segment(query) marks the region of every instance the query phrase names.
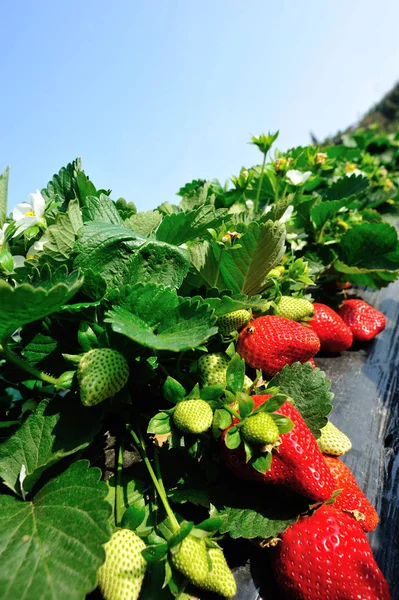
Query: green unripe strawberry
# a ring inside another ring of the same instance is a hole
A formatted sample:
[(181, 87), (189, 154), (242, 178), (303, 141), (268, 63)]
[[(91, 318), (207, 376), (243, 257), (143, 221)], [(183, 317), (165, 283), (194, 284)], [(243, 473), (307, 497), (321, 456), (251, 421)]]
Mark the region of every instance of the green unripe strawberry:
[(301, 298), (295, 298), (287, 296), (282, 296), (274, 313), (278, 316), (284, 317), (296, 321), (298, 321), (308, 317), (311, 317), (314, 313), (314, 308), (312, 303), (305, 299)]
[(122, 354), (115, 350), (107, 348), (95, 348), (84, 354), (79, 363), (77, 374), (80, 390), (81, 401), (86, 406), (93, 406), (113, 396), (125, 386), (129, 377), (129, 368), (126, 360)]
[(317, 442), (322, 453), (338, 456), (342, 455), (349, 451), (352, 447), (352, 443), (348, 437), (334, 425), (329, 421), (321, 430), (321, 435)]
[(211, 569), (204, 583), (200, 586), (205, 589), (218, 594), (227, 598), (233, 597), (237, 591), (236, 583), (233, 575), (227, 563), (222, 550), (219, 548), (211, 548), (207, 550), (211, 563)]
[(270, 277), (276, 278), (277, 279), (281, 278), (285, 271), (286, 270), (284, 266), (280, 265), (270, 270), (267, 276)]
[(219, 331), (222, 336), (226, 336), (235, 331), (240, 331), (250, 320), (252, 316), (252, 311), (243, 309), (241, 310), (233, 311), (218, 318), (217, 325), (219, 327)]
[(119, 529), (112, 536), (110, 540), (105, 546), (106, 558), (104, 563), (98, 571), (98, 584), (102, 594), (106, 600), (138, 600), (145, 573), (147, 564), (141, 553), (146, 546), (144, 542), (132, 531), (128, 529)]
[(185, 433), (201, 434), (208, 430), (211, 427), (213, 419), (213, 411), (206, 401), (199, 399), (193, 399), (189, 400), (184, 400), (178, 403), (173, 413), (173, 419), (176, 426)]
[[(224, 388), (227, 386), (226, 379), (227, 368), (229, 364), (230, 360), (226, 354), (221, 353), (204, 354), (198, 361), (199, 372), (204, 386), (220, 386)], [(244, 392), (248, 391), (253, 382), (249, 377), (245, 376), (244, 379)]]
[(241, 430), (243, 436), (246, 441), (254, 444), (258, 444), (262, 445), (275, 443), (279, 438), (279, 430), (276, 424), (272, 418), (268, 413), (261, 412), (247, 418)]
[(181, 546), (177, 553), (171, 556), (171, 561), (172, 565), (193, 583), (199, 586), (203, 585), (209, 573), (209, 568), (205, 542), (203, 538), (199, 538), (189, 535), (182, 541)]

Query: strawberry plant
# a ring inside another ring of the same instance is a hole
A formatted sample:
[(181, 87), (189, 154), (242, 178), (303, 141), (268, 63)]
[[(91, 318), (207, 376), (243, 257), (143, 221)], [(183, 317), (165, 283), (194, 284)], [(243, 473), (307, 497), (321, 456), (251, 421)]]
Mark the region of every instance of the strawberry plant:
[[(7, 216), (8, 169), (0, 177), (0, 493), (0, 599), (82, 600), (96, 589), (105, 599), (184, 600), (210, 592), (233, 598), (237, 587), (224, 549), (225, 539), (250, 539), (279, 548), (275, 571), (282, 588), (294, 598), (322, 597), (300, 595), (298, 582), (304, 575), (312, 589), (318, 574), (291, 569), (292, 544), (303, 531), (318, 534), (331, 520), (336, 524), (345, 549), (356, 539), (358, 554), (365, 557), (371, 577), (363, 577), (356, 557), (346, 561), (346, 555), (320, 556), (332, 571), (343, 568), (356, 585), (355, 592), (376, 600), (388, 597), (387, 587), (353, 513), (364, 511), (368, 529), (377, 517), (337, 458), (326, 458), (322, 452), (339, 455), (351, 449), (350, 440), (327, 421), (332, 408), (331, 383), (312, 360), (319, 350), (344, 351), (356, 339), (370, 339), (386, 325), (380, 314), (356, 300), (344, 300), (336, 291), (335, 282), (383, 287), (399, 275), (399, 245), (395, 228), (384, 219), (386, 207), (396, 204), (397, 177), (381, 170), (396, 170), (396, 138), (361, 133), (345, 140), (343, 146), (298, 148), (269, 158), (277, 133), (251, 138), (262, 157), (260, 165), (244, 169), (225, 186), (216, 181), (194, 180), (178, 190), (179, 204), (164, 202), (157, 209), (138, 214), (133, 203), (111, 198), (110, 190), (96, 188), (77, 159), (58, 172), (42, 190)], [(317, 550), (304, 539), (303, 552), (308, 568), (318, 559)], [(314, 301), (316, 294), (332, 292), (331, 302), (340, 312)], [(381, 143), (388, 145), (389, 160), (374, 150)], [(334, 593), (342, 583), (334, 581), (322, 594)]]

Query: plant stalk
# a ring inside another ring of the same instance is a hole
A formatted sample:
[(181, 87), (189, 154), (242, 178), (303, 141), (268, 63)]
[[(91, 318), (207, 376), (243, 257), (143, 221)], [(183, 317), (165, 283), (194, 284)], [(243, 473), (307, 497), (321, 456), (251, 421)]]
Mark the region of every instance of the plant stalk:
[(121, 526), (122, 516), (122, 507), (124, 503), (122, 480), (123, 464), (124, 444), (122, 439), (119, 446), (117, 458), (116, 473), (115, 503), (115, 520), (117, 526)]
[(10, 350), (5, 342), (0, 346), (0, 351), (2, 351), (8, 360), (34, 377), (43, 381), (50, 384), (55, 385), (58, 383), (58, 379), (51, 376), (37, 369), (24, 360), (17, 356), (14, 352)]
[(259, 202), (261, 190), (264, 174), (267, 153), (265, 151), (264, 156), (259, 183), (256, 197), (254, 207), (254, 214), (256, 215), (258, 211)]
[[(181, 529), (168, 501), (163, 483), (160, 471), (159, 470), (158, 476), (155, 473), (147, 454), (144, 441), (140, 439), (131, 426), (128, 426), (128, 430), (134, 441), (152, 480), (154, 486), (164, 507), (166, 513), (170, 521), (175, 533)], [(157, 468), (159, 469), (159, 462)], [(153, 460), (157, 461), (157, 458)]]

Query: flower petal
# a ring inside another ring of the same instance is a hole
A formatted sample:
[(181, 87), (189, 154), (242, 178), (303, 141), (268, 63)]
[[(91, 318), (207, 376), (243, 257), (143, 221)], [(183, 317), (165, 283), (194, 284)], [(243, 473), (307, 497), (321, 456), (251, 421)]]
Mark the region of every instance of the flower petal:
[(45, 209), (45, 200), (40, 191), (37, 188), (36, 192), (29, 195), (30, 198), (32, 203), (33, 209), (38, 221), (43, 218)]
[(15, 237), (20, 234), (28, 228), (37, 223), (37, 219), (36, 216), (27, 216), (29, 217), (24, 217), (18, 220), (17, 222), (18, 228), (16, 232), (13, 237)]
[(286, 176), (293, 185), (300, 185), (306, 182), (308, 178), (312, 175), (311, 171), (304, 172), (304, 173), (298, 170), (291, 170), (287, 171)]
[(13, 219), (17, 222), (24, 218), (27, 212), (31, 212), (32, 208), (31, 204), (24, 202), (19, 204), (13, 209)]
[(25, 257), (21, 255), (14, 255), (13, 258), (14, 264), (14, 268), (24, 267)]

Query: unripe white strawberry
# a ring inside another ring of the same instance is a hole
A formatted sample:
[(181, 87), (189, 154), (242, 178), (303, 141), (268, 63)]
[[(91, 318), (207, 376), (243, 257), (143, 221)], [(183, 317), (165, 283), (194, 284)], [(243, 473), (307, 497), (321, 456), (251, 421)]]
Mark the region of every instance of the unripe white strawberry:
[(206, 432), (211, 427), (213, 419), (213, 411), (206, 401), (199, 399), (191, 399), (189, 400), (184, 400), (178, 403), (173, 413), (173, 420), (176, 426), (182, 431), (186, 433), (199, 434)]
[(317, 441), (320, 449), (323, 453), (336, 456), (340, 456), (349, 451), (352, 447), (352, 443), (348, 437), (334, 425), (329, 421), (321, 430), (321, 435)]
[[(223, 353), (212, 353), (203, 355), (198, 361), (198, 369), (204, 386), (220, 386), (224, 388), (227, 386), (226, 379), (227, 368), (230, 361), (227, 355)], [(252, 380), (246, 376), (244, 378), (244, 386), (243, 391), (247, 392), (252, 385)]]
[(217, 323), (220, 332), (222, 336), (226, 336), (235, 331), (240, 331), (250, 320), (252, 316), (252, 311), (244, 309), (234, 311), (219, 317)]
[(279, 301), (276, 308), (275, 313), (278, 316), (284, 317), (292, 320), (297, 321), (301, 320), (307, 317), (311, 317), (314, 313), (314, 308), (312, 303), (307, 300), (303, 298), (296, 298), (288, 296), (282, 296)]
[(119, 529), (112, 536), (110, 540), (105, 546), (106, 558), (104, 563), (99, 569), (97, 574), (99, 587), (105, 599), (106, 600), (138, 600), (145, 574), (147, 563), (143, 557), (141, 552), (146, 546), (144, 542), (132, 531), (128, 529)]
[(125, 386), (129, 377), (129, 369), (127, 361), (122, 354), (115, 350), (107, 348), (95, 348), (86, 353), (81, 359), (78, 367), (77, 376), (80, 389), (81, 402), (86, 406), (93, 406), (113, 396)]
[(171, 561), (173, 566), (190, 580), (194, 585), (202, 586), (207, 578), (209, 571), (208, 561), (204, 539), (189, 535), (182, 541), (181, 546), (177, 553), (171, 555)]
[(202, 588), (216, 593), (227, 598), (233, 597), (237, 591), (236, 583), (233, 575), (226, 561), (223, 551), (219, 548), (209, 548), (208, 553), (211, 563), (211, 569), (205, 581), (201, 586)]

